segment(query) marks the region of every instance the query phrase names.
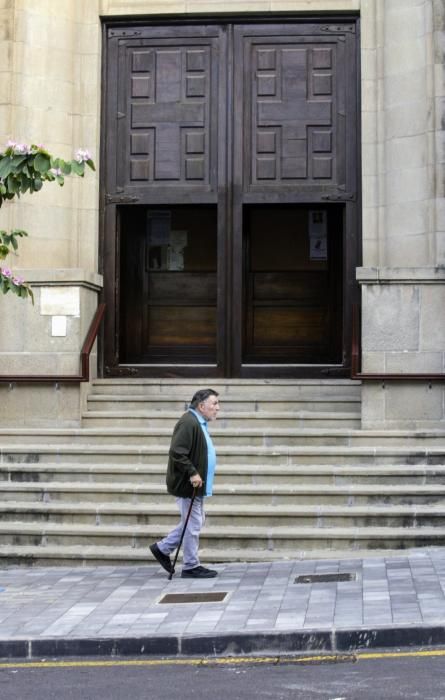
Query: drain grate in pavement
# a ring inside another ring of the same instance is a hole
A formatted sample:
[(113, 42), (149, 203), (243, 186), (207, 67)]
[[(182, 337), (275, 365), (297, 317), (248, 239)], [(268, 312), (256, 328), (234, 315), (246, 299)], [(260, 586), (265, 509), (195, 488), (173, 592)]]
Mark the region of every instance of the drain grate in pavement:
[(316, 574), (312, 574), (300, 575), (295, 579), (295, 583), (303, 584), (312, 583), (342, 582), (351, 581), (356, 581), (356, 573), (344, 573), (334, 573)]
[(162, 597), (159, 601), (159, 604), (173, 604), (196, 603), (205, 603), (220, 602), (224, 601), (228, 594), (227, 592), (211, 592), (209, 593), (189, 593), (167, 594)]

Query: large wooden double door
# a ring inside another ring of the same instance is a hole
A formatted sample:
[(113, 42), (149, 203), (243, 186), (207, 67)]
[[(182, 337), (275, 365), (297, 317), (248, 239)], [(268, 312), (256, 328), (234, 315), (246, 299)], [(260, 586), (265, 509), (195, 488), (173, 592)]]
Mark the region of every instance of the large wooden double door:
[(359, 253), (357, 222), (357, 67), (356, 22), (343, 20), (339, 23), (289, 20), (285, 22), (145, 25), (106, 27), (105, 112), (103, 146), (104, 193), (103, 260), (107, 317), (104, 345), (104, 372), (111, 375), (168, 376), (316, 376), (321, 372), (343, 372), (348, 364), (350, 306), (355, 287), (354, 272)]

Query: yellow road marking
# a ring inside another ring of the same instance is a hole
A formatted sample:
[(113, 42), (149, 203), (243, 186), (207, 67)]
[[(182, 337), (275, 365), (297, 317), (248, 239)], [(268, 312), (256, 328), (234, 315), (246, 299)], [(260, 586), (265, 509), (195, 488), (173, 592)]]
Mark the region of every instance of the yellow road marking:
[(174, 666), (219, 666), (230, 665), (305, 664), (351, 662), (366, 660), (387, 659), (414, 657), (436, 657), (445, 656), (445, 649), (432, 649), (434, 650), (383, 652), (362, 652), (346, 654), (289, 656), (245, 657), (190, 658), (140, 659), (134, 659), (59, 661), (36, 661), (0, 662), (0, 669), (17, 668), (63, 668), (131, 666), (151, 667)]
[(118, 659), (114, 660), (76, 661), (58, 661), (10, 662), (0, 663), (0, 669), (9, 668), (16, 668), (20, 666), (35, 668), (78, 667), (123, 666), (200, 666), (258, 664), (301, 663), (319, 663), (334, 662), (346, 660), (355, 660), (352, 655), (319, 655), (314, 656), (288, 657), (284, 656), (280, 657), (275, 656), (269, 657), (230, 657), (200, 658), (132, 659), (126, 660)]
[(395, 658), (412, 657), (424, 657), (445, 656), (445, 649), (435, 649), (431, 650), (404, 652), (357, 652), (357, 658), (366, 660), (367, 659)]

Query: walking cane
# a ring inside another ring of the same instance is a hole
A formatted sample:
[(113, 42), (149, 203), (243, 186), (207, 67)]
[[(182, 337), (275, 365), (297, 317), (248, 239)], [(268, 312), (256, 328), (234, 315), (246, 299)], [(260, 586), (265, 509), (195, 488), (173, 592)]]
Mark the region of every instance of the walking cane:
[(184, 526), (179, 543), (171, 570), (169, 575), (168, 580), (171, 581), (174, 573), (175, 573), (175, 568), (177, 561), (180, 549), (185, 535), (185, 533), (191, 513), (193, 505), (196, 495), (197, 491), (197, 487), (194, 487), (193, 494), (186, 518)]

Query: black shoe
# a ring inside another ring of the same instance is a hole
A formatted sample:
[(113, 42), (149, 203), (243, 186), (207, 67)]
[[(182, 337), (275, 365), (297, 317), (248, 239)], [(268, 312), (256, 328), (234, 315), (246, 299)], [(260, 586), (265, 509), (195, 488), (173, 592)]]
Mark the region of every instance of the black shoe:
[(181, 578), (212, 578), (217, 576), (217, 571), (208, 569), (201, 566), (199, 566), (192, 569), (182, 570)]
[(161, 552), (161, 551), (156, 543), (149, 546), (151, 552), (155, 558), (164, 569), (170, 574), (172, 570), (172, 563), (170, 557)]

